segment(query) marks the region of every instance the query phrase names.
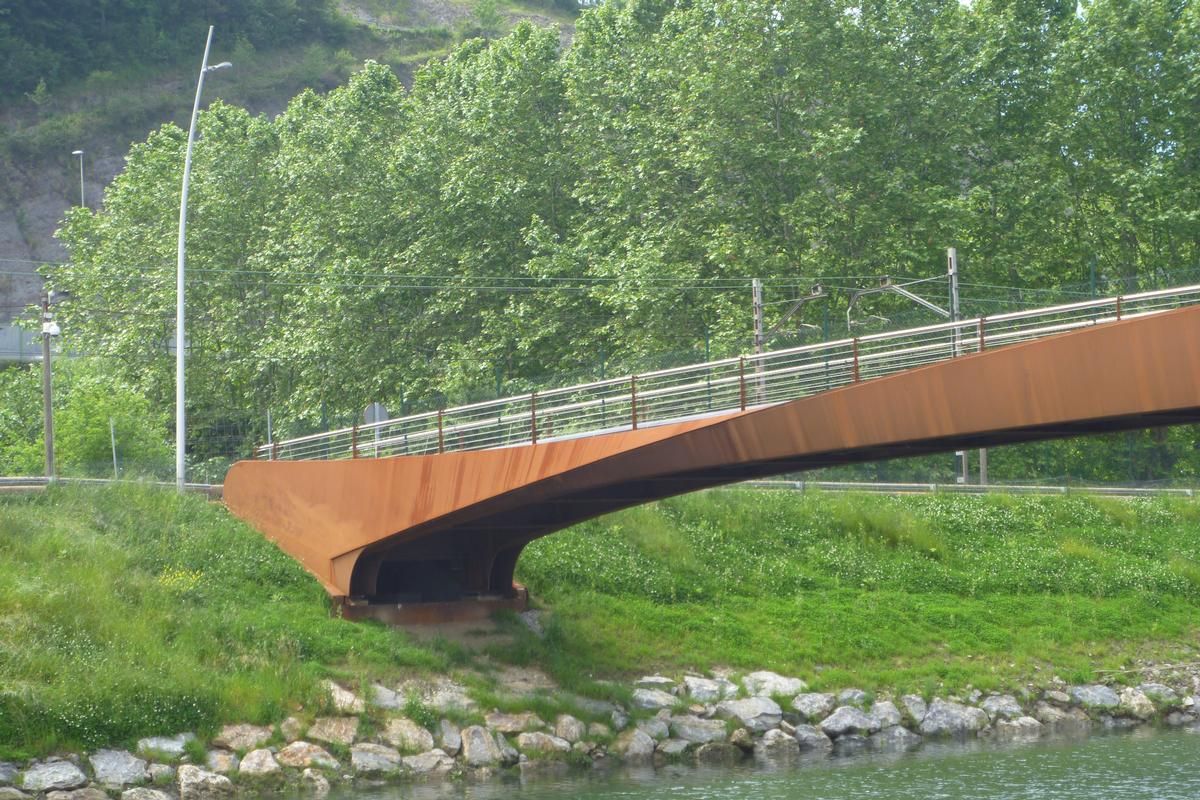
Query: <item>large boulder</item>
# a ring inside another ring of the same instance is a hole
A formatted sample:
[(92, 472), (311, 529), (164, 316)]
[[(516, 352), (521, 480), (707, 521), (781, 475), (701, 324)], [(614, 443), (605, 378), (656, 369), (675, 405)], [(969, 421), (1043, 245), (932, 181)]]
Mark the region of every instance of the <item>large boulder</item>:
[(45, 795), (45, 800), (109, 800), (108, 795), (103, 791), (96, 788), (90, 787), (66, 791), (51, 791)]
[(805, 722), (819, 722), (832, 713), (836, 705), (836, 699), (832, 693), (800, 693), (792, 700), (792, 707)]
[(1033, 716), (1051, 731), (1060, 734), (1070, 734), (1083, 733), (1090, 729), (1092, 722), (1086, 713), (1080, 708), (1063, 708), (1044, 701), (1039, 701), (1035, 707)]
[(1180, 707), (1181, 701), (1177, 692), (1173, 689), (1161, 683), (1143, 683), (1136, 688), (1147, 696), (1151, 701), (1165, 709), (1171, 709)]
[(0, 761), (0, 786), (10, 785), (16, 780), (19, 770), (16, 764), (9, 762)]
[(277, 759), (282, 765), (294, 768), (305, 768), (312, 767), (337, 769), (341, 766), (338, 761), (320, 746), (300, 740), (292, 743), (281, 749), (277, 755)]
[(224, 726), (212, 740), (212, 744), (217, 747), (240, 752), (252, 750), (257, 748), (271, 739), (273, 734), (272, 730), (267, 727), (244, 724)]
[(466, 765), (470, 767), (488, 767), (501, 763), (501, 753), (496, 741), (491, 732), (482, 726), (469, 726), (461, 731), (463, 759)]
[(1120, 698), (1114, 690), (1106, 686), (1094, 684), (1071, 687), (1069, 694), (1073, 702), (1088, 710), (1111, 711), (1117, 709), (1120, 704)]
[(1025, 715), (1023, 710), (1013, 695), (993, 695), (987, 697), (981, 704), (982, 709), (987, 713), (990, 719), (994, 721), (998, 719), (1014, 720)]
[(716, 706), (716, 716), (723, 718), (733, 718), (753, 732), (760, 733), (778, 727), (782, 719), (782, 710), (775, 701), (767, 697), (752, 697), (745, 699), (723, 701)]
[(401, 768), (401, 754), (395, 749), (380, 744), (370, 743), (355, 744), (351, 749), (351, 767), (358, 774), (378, 775), (397, 773)]
[(234, 788), (229, 778), (200, 768), (193, 765), (182, 765), (177, 773), (179, 800), (224, 800), (233, 796)]
[(907, 694), (900, 697), (900, 707), (904, 715), (908, 717), (914, 725), (919, 725), (923, 720), (929, 708), (923, 698), (917, 695)]
[(736, 697), (739, 688), (732, 682), (724, 678), (711, 679), (692, 676), (684, 676), (684, 685), (687, 696), (700, 703), (714, 703), (721, 700)]
[(659, 675), (645, 676), (634, 682), (634, 688), (655, 689), (671, 693), (675, 691), (677, 684), (673, 679)]
[(868, 744), (871, 748), (884, 752), (902, 752), (915, 749), (920, 746), (923, 737), (914, 733), (899, 725), (887, 726), (878, 732), (871, 734), (868, 738)]
[(625, 731), (618, 735), (611, 746), (611, 750), (626, 762), (632, 764), (649, 762), (652, 758), (656, 747), (656, 741), (647, 734), (636, 728)]
[(1153, 717), (1156, 712), (1155, 705), (1146, 694), (1139, 689), (1130, 687), (1123, 690), (1120, 695), (1118, 711), (1122, 715), (1145, 721)]
[(492, 730), (504, 734), (518, 734), (522, 732), (540, 729), (546, 727), (544, 722), (535, 714), (531, 712), (525, 712), (514, 714), (510, 714), (494, 711), (485, 715), (485, 725)]
[(447, 719), (442, 719), (439, 724), (438, 738), (441, 750), (449, 756), (457, 756), (462, 747), (461, 731), (453, 722)]
[(982, 709), (944, 700), (936, 697), (919, 726), (919, 731), (923, 736), (936, 737), (963, 737), (976, 734), (989, 724), (988, 714)]
[(242, 777), (257, 778), (263, 778), (275, 775), (281, 772), (281, 767), (270, 750), (262, 748), (251, 751), (245, 755), (241, 762), (239, 773)]
[(833, 744), (829, 737), (819, 727), (801, 724), (796, 726), (792, 734), (802, 751), (827, 751), (832, 749)]
[(105, 787), (120, 788), (146, 782), (148, 778), (146, 761), (124, 750), (99, 750), (89, 756), (95, 781)]
[(658, 717), (653, 717), (655, 718), (639, 720), (635, 726), (656, 740), (660, 740), (668, 738), (670, 733), (667, 721)]
[(1031, 716), (1020, 716), (1015, 719), (998, 719), (994, 725), (995, 737), (998, 741), (1015, 741), (1035, 739), (1041, 736), (1043, 724)]
[(419, 777), (432, 777), (444, 775), (454, 769), (454, 760), (447, 753), (440, 749), (433, 749), (424, 753), (406, 756), (402, 760), (404, 767), (410, 772)]
[(306, 793), (311, 795), (318, 800), (327, 796), (330, 792), (330, 784), (327, 778), (319, 771), (313, 768), (305, 768), (301, 776), (301, 787)]
[(522, 733), (517, 736), (517, 745), (520, 750), (529, 753), (547, 754), (552, 753), (565, 753), (571, 751), (571, 743), (566, 740), (550, 734), (535, 731)]
[(714, 742), (699, 746), (695, 752), (695, 757), (698, 764), (709, 766), (731, 766), (741, 761), (745, 755), (744, 751), (735, 745), (727, 742)]
[(755, 671), (744, 676), (742, 682), (748, 693), (753, 696), (782, 696), (793, 697), (798, 694), (807, 691), (807, 685), (802, 679), (782, 676), (776, 673), (768, 671)]
[(760, 739), (755, 741), (753, 749), (754, 756), (757, 761), (772, 763), (791, 760), (799, 756), (801, 751), (797, 740), (783, 731), (778, 729), (768, 730)]
[(136, 787), (123, 791), (119, 800), (173, 800), (172, 796), (165, 792), (160, 790), (146, 787)]
[(358, 717), (322, 717), (316, 719), (307, 734), (308, 738), (339, 745), (348, 746), (353, 743), (357, 735), (359, 721)]
[(331, 681), (326, 681), (325, 686), (334, 710), (340, 714), (362, 714), (365, 710), (365, 704), (359, 697), (352, 692)]
[(74, 764), (68, 761), (53, 760), (34, 765), (27, 770), (22, 777), (21, 788), (29, 792), (42, 793), (57, 790), (69, 790), (84, 787), (88, 782), (86, 775)]
[(554, 732), (556, 736), (572, 744), (581, 740), (586, 736), (586, 727), (582, 721), (568, 714), (559, 714), (555, 721)]
[(656, 747), (656, 753), (670, 759), (676, 759), (684, 755), (693, 743), (680, 739), (671, 738), (659, 742)]
[(405, 753), (418, 753), (430, 751), (434, 746), (434, 737), (428, 730), (408, 718), (398, 717), (389, 720), (379, 737), (389, 745)]
[(510, 743), (504, 734), (497, 732), (493, 734), (500, 753), (502, 766), (511, 766), (519, 762), (521, 755), (517, 749)]
[(881, 700), (875, 702), (871, 707), (870, 715), (878, 724), (880, 730), (895, 726), (899, 726), (902, 720), (902, 715), (894, 703), (889, 700)]
[(367, 698), (369, 703), (376, 708), (391, 711), (401, 710), (406, 703), (405, 698), (393, 690), (379, 684), (372, 684), (368, 689)]
[(161, 756), (171, 759), (177, 759), (183, 756), (187, 744), (196, 738), (193, 733), (187, 732), (170, 737), (160, 736), (143, 738), (138, 741), (136, 750), (141, 755)]
[(675, 696), (659, 689), (638, 688), (634, 690), (632, 697), (633, 706), (640, 709), (656, 711), (662, 709), (672, 709), (679, 701)]
[(849, 705), (859, 707), (865, 707), (870, 697), (864, 690), (857, 688), (847, 688), (837, 694), (837, 705)]
[(226, 750), (209, 750), (206, 756), (205, 764), (208, 770), (220, 774), (228, 774), (236, 772), (239, 767), (240, 761), (234, 752)]
[(856, 734), (867, 735), (880, 730), (881, 726), (879, 720), (867, 714), (857, 707), (851, 706), (841, 706), (821, 722), (819, 726), (823, 732), (831, 738), (836, 739), (849, 734)]
[(713, 719), (705, 719), (690, 715), (672, 716), (669, 721), (670, 732), (673, 737), (692, 743), (700, 744), (725, 740), (727, 733), (727, 725), (723, 720)]

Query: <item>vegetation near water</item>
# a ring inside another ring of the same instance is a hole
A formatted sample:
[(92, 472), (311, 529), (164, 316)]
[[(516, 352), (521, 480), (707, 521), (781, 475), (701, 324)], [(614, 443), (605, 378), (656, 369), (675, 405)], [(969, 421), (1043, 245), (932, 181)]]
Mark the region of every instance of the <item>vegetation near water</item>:
[(546, 637), (536, 637), (515, 620), (502, 620), (513, 640), (477, 654), (443, 641), (421, 644), (385, 627), (331, 619), (324, 591), (294, 561), (214, 504), (166, 491), (128, 485), (102, 489), (55, 486), (44, 494), (0, 497), (0, 756), (126, 743), (139, 736), (194, 729), (203, 735), (225, 721), (275, 722), (300, 707), (317, 714), (326, 702), (317, 682), (328, 676), (351, 684), (448, 671), (466, 674), (482, 705), (502, 705), (485, 676), (498, 663), (539, 664), (569, 690), (604, 697), (629, 691), (596, 681), (655, 670), (769, 669), (800, 675), (817, 688), (905, 689), (928, 693), (1064, 680), (1087, 681), (1143, 658), (1195, 656), (1200, 594), (1200, 505), (1179, 499), (1101, 500), (1073, 497), (886, 497), (736, 490), (705, 492), (602, 518), (537, 542), (523, 556), (519, 572), (548, 613)]

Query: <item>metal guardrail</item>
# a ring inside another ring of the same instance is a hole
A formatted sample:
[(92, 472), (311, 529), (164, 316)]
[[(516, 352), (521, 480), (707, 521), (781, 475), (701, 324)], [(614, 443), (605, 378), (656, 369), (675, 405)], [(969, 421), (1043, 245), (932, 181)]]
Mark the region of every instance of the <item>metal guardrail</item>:
[(1085, 485), (1067, 486), (1063, 485), (1007, 484), (916, 483), (768, 480), (745, 481), (742, 485), (757, 488), (799, 491), (863, 492), (885, 494), (931, 494), (938, 493), (971, 494), (1072, 495), (1130, 497), (1172, 496), (1194, 498), (1198, 490), (1187, 488), (1112, 486), (1104, 485)]
[(1200, 285), (1187, 286), (963, 320), (719, 360), (493, 400), (269, 443), (255, 448), (254, 457), (270, 459), (332, 459), (424, 454), (497, 448), (629, 430), (775, 404), (969, 354), (1111, 322), (1145, 316), (1200, 303)]
[[(105, 478), (88, 478), (56, 477), (52, 480), (45, 476), (2, 476), (0, 480), (0, 492), (12, 492), (33, 490), (44, 488), (53, 483), (79, 485), (106, 485), (122, 483), (138, 483), (151, 486), (175, 489), (177, 484), (173, 482), (128, 480)], [(185, 483), (185, 491), (205, 494), (214, 498), (221, 498), (223, 490), (223, 484)]]

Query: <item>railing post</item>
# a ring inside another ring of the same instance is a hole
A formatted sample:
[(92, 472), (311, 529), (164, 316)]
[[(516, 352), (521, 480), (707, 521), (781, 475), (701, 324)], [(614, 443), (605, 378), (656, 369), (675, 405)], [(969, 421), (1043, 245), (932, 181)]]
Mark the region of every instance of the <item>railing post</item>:
[(859, 341), (857, 337), (852, 338), (853, 365), (852, 368), (853, 382), (856, 383), (860, 382), (859, 353)]
[(443, 409), (439, 408), (437, 413), (438, 433), (438, 453), (440, 454), (444, 453), (444, 413)]
[(537, 432), (536, 405), (537, 395), (536, 391), (531, 393), (530, 401), (531, 403), (531, 444), (536, 445), (538, 430)]
[(358, 424), (353, 422), (351, 432), (352, 458), (356, 459), (359, 457), (358, 452)]
[(273, 442), (271, 452), (271, 460), (279, 460), (278, 455), (278, 450), (279, 446), (278, 442)]
[(1121, 322), (1122, 316), (1122, 312), (1123, 300), (1122, 296), (1117, 296), (1116, 301), (1116, 320)]
[(637, 398), (636, 375), (631, 375), (631, 421), (632, 429), (636, 430), (638, 427)]
[(746, 410), (746, 397), (745, 374), (745, 361), (744, 356), (739, 356), (739, 404), (741, 412)]
[(986, 317), (980, 317), (978, 323), (978, 351), (983, 352), (985, 348), (985, 321)]

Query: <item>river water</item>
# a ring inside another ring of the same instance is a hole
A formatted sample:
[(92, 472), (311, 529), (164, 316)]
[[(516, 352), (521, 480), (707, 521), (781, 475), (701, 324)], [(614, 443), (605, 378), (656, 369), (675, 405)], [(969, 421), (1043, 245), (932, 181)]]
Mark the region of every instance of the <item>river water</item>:
[(1186, 731), (1140, 733), (1095, 736), (1082, 741), (1056, 741), (1010, 746), (927, 745), (916, 753), (901, 755), (870, 755), (809, 761), (785, 768), (700, 769), (678, 765), (657, 770), (572, 772), (569, 776), (528, 781), (496, 779), (487, 782), (414, 785), (344, 792), (337, 800), (499, 800), (506, 797), (521, 800), (759, 800), (1194, 800), (1200, 797), (1200, 734)]

